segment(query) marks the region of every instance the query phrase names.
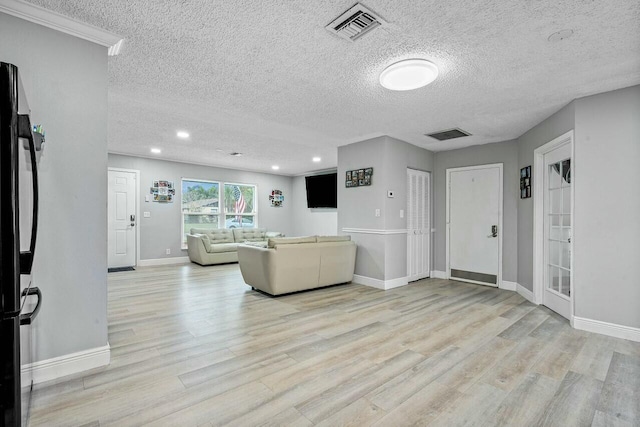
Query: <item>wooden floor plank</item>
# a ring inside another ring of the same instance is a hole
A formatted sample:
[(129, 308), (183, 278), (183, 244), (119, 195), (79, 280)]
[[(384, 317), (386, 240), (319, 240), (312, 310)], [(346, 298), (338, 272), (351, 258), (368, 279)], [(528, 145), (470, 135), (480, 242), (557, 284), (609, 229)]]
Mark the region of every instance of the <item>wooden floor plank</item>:
[(35, 386), (32, 403), (31, 426), (239, 425), (345, 426), (464, 425), (640, 425), (640, 344), (575, 330), (565, 320), (544, 307), (535, 306), (513, 292), (440, 279), (428, 279), (386, 291), (355, 284), (349, 284), (274, 298), (254, 291), (243, 282), (237, 264), (203, 267), (194, 264), (148, 267), (108, 275), (108, 312), (111, 365)]

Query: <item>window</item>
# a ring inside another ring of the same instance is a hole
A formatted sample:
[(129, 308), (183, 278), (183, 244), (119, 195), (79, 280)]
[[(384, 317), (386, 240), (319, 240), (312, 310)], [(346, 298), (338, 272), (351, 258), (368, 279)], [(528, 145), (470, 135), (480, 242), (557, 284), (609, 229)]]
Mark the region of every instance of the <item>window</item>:
[(225, 221), (224, 228), (253, 228), (257, 226), (257, 220), (255, 202), (256, 187), (254, 185), (232, 184), (224, 184), (224, 205)]
[(219, 200), (219, 193), (220, 183), (216, 182), (186, 179), (182, 179), (182, 245), (186, 249), (186, 235), (190, 232), (191, 228), (198, 228), (215, 229), (219, 228), (219, 215), (220, 211)]

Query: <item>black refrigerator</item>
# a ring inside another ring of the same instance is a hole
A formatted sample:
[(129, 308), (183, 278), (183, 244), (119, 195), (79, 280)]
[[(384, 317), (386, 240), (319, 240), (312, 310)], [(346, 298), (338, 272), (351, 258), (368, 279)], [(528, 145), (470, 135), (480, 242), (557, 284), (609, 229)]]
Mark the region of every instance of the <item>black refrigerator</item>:
[[(29, 333), (30, 326), (38, 312), (42, 299), (39, 288), (31, 286), (31, 271), (34, 260), (38, 215), (37, 151), (42, 148), (43, 136), (33, 130), (29, 115), (30, 111), (16, 65), (0, 62), (0, 300), (0, 384), (1, 402), (0, 427), (25, 425), (28, 421), (28, 407), (30, 400), (31, 380), (21, 380), (21, 336)], [(33, 304), (33, 299), (37, 299), (34, 310), (26, 312)], [(21, 206), (28, 206), (25, 212), (21, 212)]]

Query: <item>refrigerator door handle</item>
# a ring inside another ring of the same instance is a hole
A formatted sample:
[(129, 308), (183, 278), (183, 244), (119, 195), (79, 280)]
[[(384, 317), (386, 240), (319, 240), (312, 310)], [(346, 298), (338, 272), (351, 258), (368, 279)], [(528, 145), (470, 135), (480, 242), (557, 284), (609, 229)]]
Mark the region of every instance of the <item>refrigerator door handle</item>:
[(32, 176), (32, 192), (33, 202), (31, 238), (29, 252), (20, 252), (20, 274), (31, 274), (36, 242), (38, 221), (38, 206), (39, 202), (38, 191), (38, 177), (37, 172), (36, 149), (34, 141), (34, 137), (31, 128), (30, 119), (28, 115), (19, 115), (19, 137), (27, 138), (29, 142), (29, 147)]
[(24, 314), (20, 314), (20, 325), (30, 325), (37, 315), (40, 309), (41, 304), (42, 300), (42, 294), (38, 287), (34, 287), (32, 288), (24, 289), (21, 296), (26, 297), (30, 295), (37, 295), (37, 301), (36, 306), (32, 312)]

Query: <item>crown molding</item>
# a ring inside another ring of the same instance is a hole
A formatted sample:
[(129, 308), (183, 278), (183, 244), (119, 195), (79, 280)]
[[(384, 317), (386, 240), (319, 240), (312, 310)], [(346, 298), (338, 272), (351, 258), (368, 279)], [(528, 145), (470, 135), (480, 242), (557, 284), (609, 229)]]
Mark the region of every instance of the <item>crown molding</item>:
[(108, 55), (113, 56), (118, 54), (122, 46), (123, 38), (118, 35), (89, 24), (84, 23), (33, 4), (18, 0), (0, 0), (0, 12), (20, 18), (55, 30), (89, 41), (108, 48)]

